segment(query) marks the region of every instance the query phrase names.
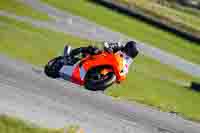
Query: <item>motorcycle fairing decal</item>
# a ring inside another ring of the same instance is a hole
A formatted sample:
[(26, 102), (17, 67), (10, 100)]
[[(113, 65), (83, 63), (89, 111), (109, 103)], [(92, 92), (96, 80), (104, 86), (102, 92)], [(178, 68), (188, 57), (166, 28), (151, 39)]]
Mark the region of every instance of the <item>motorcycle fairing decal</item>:
[(80, 76), (81, 80), (84, 80), (86, 73), (85, 69), (83, 68), (85, 67), (80, 67)]
[(72, 65), (65, 65), (61, 68), (59, 72), (61, 77), (65, 78), (63, 79), (68, 79), (68, 80), (72, 78), (74, 70), (75, 70), (79, 63), (78, 61), (76, 64)]
[(72, 74), (71, 80), (72, 82), (77, 84), (82, 85), (84, 84), (84, 78), (86, 74), (86, 71), (84, 74), (85, 69), (84, 71), (84, 68), (80, 68), (79, 65), (77, 65)]
[(83, 67), (79, 65), (80, 61), (75, 64), (73, 65), (65, 65), (61, 68), (59, 72), (61, 77), (67, 80), (69, 80), (75, 83), (82, 85), (84, 83), (84, 79), (86, 74), (86, 72), (84, 68), (85, 67)]
[(72, 75), (72, 73), (75, 67), (74, 66), (70, 66), (64, 65), (60, 70), (59, 72), (62, 77), (68, 76), (71, 77)]

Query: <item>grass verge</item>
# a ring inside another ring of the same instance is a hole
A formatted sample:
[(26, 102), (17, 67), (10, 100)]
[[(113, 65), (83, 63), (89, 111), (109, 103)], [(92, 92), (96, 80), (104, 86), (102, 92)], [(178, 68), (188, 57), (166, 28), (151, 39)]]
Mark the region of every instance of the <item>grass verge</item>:
[(0, 3), (0, 10), (6, 11), (10, 13), (13, 13), (20, 16), (27, 16), (31, 17), (35, 19), (45, 20), (49, 20), (50, 19), (47, 14), (37, 11), (33, 9), (29, 6), (26, 5), (19, 1), (15, 0), (1, 0)]
[(63, 10), (69, 11), (70, 12), (76, 15), (82, 16), (101, 25), (108, 27), (115, 31), (118, 31), (143, 42), (145, 42), (155, 46), (169, 52), (186, 59), (194, 63), (200, 64), (199, 54), (200, 52), (200, 47), (195, 43), (190, 42), (178, 37), (171, 33), (169, 33), (151, 26), (151, 25), (145, 23), (136, 19), (123, 15), (101, 6), (96, 4), (90, 0), (75, 0), (77, 1), (71, 0), (67, 1), (63, 0), (56, 1), (52, 0), (42, 0), (42, 1), (52, 5)]
[(9, 117), (5, 115), (0, 115), (0, 132), (3, 133), (64, 133), (64, 130), (68, 133), (76, 133), (77, 129), (78, 128), (69, 127), (68, 129), (54, 129), (42, 128), (29, 123), (28, 125), (28, 123), (17, 118), (11, 117)]
[(57, 32), (53, 32), (49, 30), (45, 29), (35, 28), (30, 25), (16, 21), (12, 19), (8, 19), (7, 17), (1, 17), (0, 15), (0, 22), (1, 20), (0, 27), (0, 52), (7, 53), (14, 57), (23, 59), (33, 64), (39, 64), (41, 65), (54, 56), (58, 54), (58, 50), (62, 50), (65, 44), (69, 42), (71, 43), (69, 44), (74, 44), (75, 46), (79, 46), (90, 43), (88, 42), (90, 41), (77, 38), (72, 36)]
[[(183, 115), (188, 118), (196, 120), (200, 120), (200, 108), (199, 104), (200, 98), (200, 94), (197, 93), (187, 88), (190, 81), (200, 81), (188, 75), (169, 66), (161, 64), (159, 62), (142, 55), (140, 55), (135, 59), (135, 64), (130, 68), (130, 72), (128, 75), (128, 79), (123, 83), (119, 85), (115, 85), (107, 90), (106, 94), (116, 97), (122, 97), (126, 99), (140, 102), (158, 107), (165, 111), (170, 111), (177, 112)], [(28, 24), (20, 22), (4, 17), (0, 17), (1, 24), (0, 25), (0, 52), (4, 53), (16, 58), (22, 59), (30, 63), (41, 65), (45, 64), (48, 60), (57, 55), (57, 53), (63, 49), (63, 46), (67, 41), (75, 47), (86, 45), (88, 45), (89, 41), (67, 35), (62, 33), (54, 32), (50, 30), (42, 29), (35, 28)]]
[(169, 112), (173, 112), (188, 119), (198, 121), (200, 120), (200, 109), (198, 105), (200, 98), (200, 93), (190, 90), (188, 84), (193, 80), (199, 82), (199, 79), (190, 78), (185, 75), (182, 75), (183, 73), (172, 68), (168, 66), (162, 65), (158, 62), (154, 60), (151, 60), (140, 55), (135, 61), (135, 66), (131, 67), (126, 81), (118, 85), (116, 84), (114, 85), (106, 91), (107, 94), (120, 99), (125, 99), (129, 101), (135, 101), (149, 105), (157, 108), (163, 111)]

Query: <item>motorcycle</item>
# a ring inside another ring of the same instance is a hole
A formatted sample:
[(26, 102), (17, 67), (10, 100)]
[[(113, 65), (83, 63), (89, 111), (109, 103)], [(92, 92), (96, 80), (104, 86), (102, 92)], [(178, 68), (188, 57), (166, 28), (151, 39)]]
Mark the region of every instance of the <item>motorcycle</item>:
[(73, 82), (73, 83), (85, 86), (87, 89), (95, 91), (100, 90), (104, 90), (108, 87), (112, 85), (114, 83), (119, 83), (124, 80), (126, 79), (126, 75), (128, 74), (128, 70), (130, 66), (133, 61), (133, 58), (139, 53), (134, 45), (134, 57), (129, 56), (124, 52), (120, 50), (119, 51), (111, 52), (105, 49), (98, 53), (93, 55), (85, 55), (76, 59), (76, 60), (73, 64), (69, 63), (68, 62), (64, 57), (65, 56), (59, 56), (49, 61), (45, 66), (44, 71), (46, 75), (52, 78), (62, 78), (69, 81)]

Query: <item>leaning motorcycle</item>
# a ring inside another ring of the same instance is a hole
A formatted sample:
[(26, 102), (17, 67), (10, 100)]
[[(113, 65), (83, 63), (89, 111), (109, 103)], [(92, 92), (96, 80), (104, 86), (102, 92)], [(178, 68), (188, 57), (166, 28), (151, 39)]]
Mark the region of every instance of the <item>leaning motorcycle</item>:
[[(44, 71), (47, 76), (54, 78), (61, 78), (72, 82), (80, 85), (84, 85), (87, 89), (95, 91), (100, 90), (104, 90), (108, 87), (112, 85), (114, 83), (119, 83), (124, 80), (126, 79), (126, 75), (128, 74), (128, 70), (130, 66), (133, 61), (133, 56), (128, 55), (124, 52), (120, 50), (119, 51), (111, 52), (105, 49), (100, 52), (94, 55), (85, 55), (81, 57), (72, 64), (70, 63), (68, 64), (65, 60), (64, 56), (60, 56), (53, 59), (48, 62), (49, 63), (45, 65)], [(138, 52), (135, 46), (134, 45), (132, 52), (133, 55), (134, 53), (134, 57), (136, 56)]]

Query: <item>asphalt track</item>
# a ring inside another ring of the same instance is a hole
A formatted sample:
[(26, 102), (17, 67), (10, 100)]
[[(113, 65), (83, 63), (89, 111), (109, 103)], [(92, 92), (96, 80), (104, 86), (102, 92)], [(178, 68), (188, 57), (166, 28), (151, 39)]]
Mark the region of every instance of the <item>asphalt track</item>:
[(86, 133), (200, 133), (200, 124), (186, 120), (173, 114), (161, 112), (139, 104), (135, 103), (130, 104), (126, 102), (114, 99), (99, 92), (90, 92), (81, 88), (81, 87), (73, 84), (66, 81), (49, 79), (42, 73), (41, 69), (22, 62), (11, 59), (3, 55), (0, 55), (0, 113), (19, 116), (18, 117), (33, 121), (43, 126), (52, 127), (62, 127), (66, 124), (78, 124), (86, 130)]

